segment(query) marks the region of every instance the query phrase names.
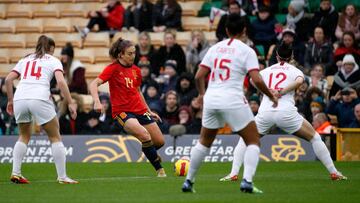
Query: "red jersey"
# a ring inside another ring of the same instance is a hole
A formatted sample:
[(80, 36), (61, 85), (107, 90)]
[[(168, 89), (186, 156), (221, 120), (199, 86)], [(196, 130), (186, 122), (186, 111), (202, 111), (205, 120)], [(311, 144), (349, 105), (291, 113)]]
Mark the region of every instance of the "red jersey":
[(144, 114), (147, 110), (145, 103), (144, 103), (138, 90), (141, 84), (142, 80), (140, 69), (137, 66), (133, 65), (130, 67), (125, 67), (118, 63), (119, 62), (114, 62), (106, 67), (103, 71), (98, 77), (105, 82), (109, 82), (110, 95), (110, 99), (112, 108), (112, 116), (114, 117), (119, 114), (123, 112), (128, 112), (136, 114)]

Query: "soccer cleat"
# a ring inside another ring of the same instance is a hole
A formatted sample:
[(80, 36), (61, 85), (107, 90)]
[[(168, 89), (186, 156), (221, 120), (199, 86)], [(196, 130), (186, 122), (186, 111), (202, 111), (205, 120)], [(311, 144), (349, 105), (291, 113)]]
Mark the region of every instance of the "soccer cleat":
[(347, 180), (348, 178), (340, 173), (341, 172), (337, 172), (335, 173), (331, 173), (330, 175), (331, 179), (336, 181), (337, 180)]
[(220, 179), (219, 181), (223, 182), (232, 181), (237, 181), (238, 180), (238, 176), (236, 176), (238, 175), (230, 176), (230, 174)]
[(254, 186), (253, 186), (252, 182), (249, 182), (244, 179), (241, 182), (240, 186), (240, 190), (245, 193), (246, 193), (262, 194), (264, 192), (262, 191)]
[(194, 191), (193, 186), (194, 183), (193, 183), (189, 180), (187, 178), (183, 184), (182, 189), (183, 192), (188, 192), (195, 193), (195, 189)]
[(26, 178), (21, 175), (11, 175), (11, 176), (10, 180), (14, 183), (19, 184), (28, 184), (30, 183)]
[(68, 177), (64, 177), (66, 178), (59, 178), (57, 179), (58, 183), (63, 184), (78, 184), (79, 182)]
[(85, 39), (87, 35), (79, 26), (75, 25), (73, 26), (75, 30), (79, 33), (82, 39)]
[(167, 177), (167, 176), (165, 172), (164, 168), (159, 168), (161, 169), (157, 170), (157, 177), (164, 178), (162, 177)]

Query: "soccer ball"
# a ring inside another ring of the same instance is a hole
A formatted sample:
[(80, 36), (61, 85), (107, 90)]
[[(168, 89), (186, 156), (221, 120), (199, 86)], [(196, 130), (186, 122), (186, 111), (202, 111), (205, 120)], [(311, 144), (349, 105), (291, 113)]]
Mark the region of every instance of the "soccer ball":
[(181, 157), (180, 159), (175, 162), (174, 171), (175, 171), (175, 175), (178, 176), (186, 176), (189, 168), (190, 162), (189, 157)]

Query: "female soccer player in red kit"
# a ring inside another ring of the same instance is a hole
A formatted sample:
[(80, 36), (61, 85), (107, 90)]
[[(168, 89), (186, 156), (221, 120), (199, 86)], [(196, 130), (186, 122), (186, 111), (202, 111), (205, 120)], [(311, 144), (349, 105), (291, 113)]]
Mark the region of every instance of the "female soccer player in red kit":
[(98, 86), (106, 82), (109, 83), (111, 106), (112, 104), (112, 117), (121, 125), (122, 125), (125, 131), (134, 136), (142, 142), (142, 151), (153, 166), (157, 172), (158, 177), (166, 177), (165, 171), (160, 163), (161, 159), (157, 153), (157, 150), (164, 145), (164, 138), (155, 120), (160, 120), (160, 117), (155, 113), (151, 112), (141, 92), (140, 87), (142, 80), (140, 68), (134, 65), (135, 53), (136, 49), (132, 42), (119, 38), (112, 46), (109, 51), (110, 57), (114, 59), (114, 62), (106, 67), (103, 71), (90, 85), (90, 91), (95, 103), (94, 104), (94, 109), (98, 111), (103, 111), (103, 107), (99, 99), (98, 92)]

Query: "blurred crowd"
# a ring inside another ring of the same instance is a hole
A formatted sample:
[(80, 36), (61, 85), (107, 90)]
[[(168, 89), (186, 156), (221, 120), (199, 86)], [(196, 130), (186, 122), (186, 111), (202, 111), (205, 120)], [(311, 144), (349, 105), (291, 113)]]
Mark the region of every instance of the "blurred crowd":
[[(291, 63), (303, 71), (306, 76), (305, 83), (296, 91), (295, 102), (299, 112), (311, 123), (319, 133), (330, 133), (336, 127), (360, 128), (360, 100), (358, 96), (360, 92), (360, 50), (359, 46), (360, 38), (360, 15), (355, 5), (349, 4), (340, 10), (334, 6), (331, 0), (320, 0), (316, 12), (310, 12), (308, 0), (291, 0), (286, 10), (279, 8), (279, 0), (228, 0), (223, 2), (220, 12), (219, 21), (216, 31), (216, 36), (219, 41), (227, 38), (224, 26), (228, 13), (237, 13), (247, 21), (246, 32), (243, 36), (243, 42), (253, 48), (258, 55), (261, 70), (276, 63), (275, 51), (280, 43), (291, 44), (294, 50), (293, 59)], [(181, 124), (185, 126), (188, 134), (198, 134), (201, 126), (202, 107), (197, 98), (197, 93), (194, 83), (194, 78), (198, 65), (212, 44), (208, 42), (203, 32), (199, 30), (193, 30), (188, 44), (185, 48), (178, 44), (176, 36), (178, 31), (182, 31), (181, 15), (182, 11), (181, 7), (176, 0), (160, 0), (154, 4), (147, 0), (133, 0), (131, 5), (124, 9), (119, 1), (109, 0), (107, 7), (89, 13), (89, 24), (85, 29), (77, 29), (83, 38), (91, 31), (94, 25), (98, 24), (100, 31), (111, 31), (132, 32), (138, 36), (138, 42), (135, 63), (141, 68), (142, 80), (141, 90), (151, 110), (159, 114), (163, 120), (159, 124), (162, 131), (168, 134), (170, 125)], [(88, 94), (87, 82), (85, 76), (86, 67), (78, 60), (74, 59), (74, 50), (70, 43), (61, 50), (61, 58), (64, 68), (64, 73), (73, 96), (78, 105), (78, 120), (72, 120), (63, 101), (55, 97), (54, 102), (58, 109), (62, 134), (112, 134), (121, 132), (121, 128), (111, 118), (111, 107), (108, 93), (100, 93), (101, 101), (106, 108), (106, 113), (102, 114), (92, 111), (92, 106), (86, 106), (81, 95)], [(13, 118), (6, 114), (6, 92), (2, 78), (0, 97), (0, 134), (6, 135), (17, 134), (17, 128)], [(246, 78), (244, 85), (247, 97), (252, 111), (256, 115), (262, 97)], [(158, 48), (153, 46), (148, 32), (164, 32), (163, 45)], [(58, 94), (56, 84), (52, 84), (52, 92), (54, 96)], [(232, 133), (230, 128), (225, 126), (220, 133)], [(279, 22), (275, 14), (284, 14), (283, 22)]]

